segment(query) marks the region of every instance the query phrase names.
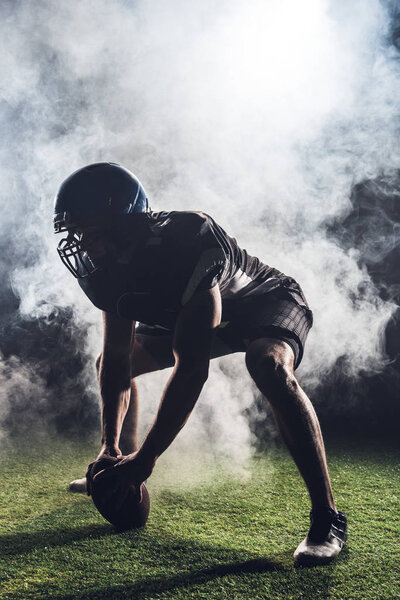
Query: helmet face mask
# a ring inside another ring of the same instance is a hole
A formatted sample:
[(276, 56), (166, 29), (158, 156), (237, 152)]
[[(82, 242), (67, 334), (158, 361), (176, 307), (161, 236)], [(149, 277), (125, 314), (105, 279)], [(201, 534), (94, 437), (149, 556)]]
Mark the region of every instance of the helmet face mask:
[[(76, 231), (70, 231), (67, 237), (61, 239), (57, 247), (57, 251), (63, 263), (76, 278), (83, 278), (90, 275), (103, 266), (103, 263), (98, 264), (93, 260), (90, 257), (86, 251), (82, 250), (81, 245), (81, 234)], [(64, 229), (59, 231), (66, 231)]]
[(65, 212), (60, 212), (55, 214), (53, 220), (54, 233), (60, 233), (79, 226), (75, 223), (74, 223), (69, 213), (64, 211)]
[[(139, 181), (130, 171), (114, 163), (98, 163), (81, 168), (74, 172), (62, 183), (55, 200), (53, 224), (55, 233), (69, 232), (59, 243), (57, 250), (62, 261), (71, 273), (77, 278), (87, 277), (104, 266), (114, 256), (113, 248), (123, 240), (118, 238), (117, 231), (125, 220), (127, 216), (133, 213), (144, 213), (149, 212), (148, 202), (144, 189)], [(90, 257), (86, 249), (82, 248), (82, 230), (92, 226), (99, 226), (107, 233), (104, 237), (105, 252), (100, 258)]]

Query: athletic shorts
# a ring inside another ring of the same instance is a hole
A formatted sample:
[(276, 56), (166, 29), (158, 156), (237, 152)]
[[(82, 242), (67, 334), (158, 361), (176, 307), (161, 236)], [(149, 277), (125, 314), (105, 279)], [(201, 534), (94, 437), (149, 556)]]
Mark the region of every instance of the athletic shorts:
[[(303, 355), (305, 342), (313, 321), (312, 313), (301, 289), (295, 280), (288, 278), (281, 286), (270, 292), (259, 295), (253, 295), (236, 299), (223, 300), (222, 320), (217, 332), (211, 355), (214, 358), (238, 352), (245, 352), (250, 342), (263, 337), (273, 338), (285, 341), (293, 351), (295, 359), (295, 369), (299, 366)], [(136, 338), (139, 344), (145, 348), (159, 364), (160, 370), (174, 365), (174, 359), (172, 349), (172, 340), (173, 332), (162, 328), (142, 324), (138, 324), (136, 328)]]

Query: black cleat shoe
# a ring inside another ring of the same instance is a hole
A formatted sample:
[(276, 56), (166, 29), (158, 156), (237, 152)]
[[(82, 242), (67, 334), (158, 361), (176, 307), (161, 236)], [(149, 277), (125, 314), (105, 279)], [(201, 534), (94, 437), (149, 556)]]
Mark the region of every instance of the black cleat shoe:
[(347, 520), (345, 515), (341, 512), (337, 512), (327, 507), (313, 510), (310, 513), (311, 526), (307, 537), (303, 540), (294, 553), (295, 566), (324, 564), (329, 562), (339, 554), (345, 543), (347, 538)]

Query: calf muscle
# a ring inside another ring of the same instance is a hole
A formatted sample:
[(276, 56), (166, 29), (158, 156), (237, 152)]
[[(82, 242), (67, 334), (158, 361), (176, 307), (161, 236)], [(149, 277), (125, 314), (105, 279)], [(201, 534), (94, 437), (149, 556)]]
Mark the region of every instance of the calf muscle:
[(327, 467), (324, 444), (317, 416), (311, 402), (298, 383), (293, 371), (293, 355), (288, 345), (283, 342), (266, 338), (261, 339), (250, 345), (246, 358), (246, 363), (250, 373), (258, 387), (269, 402), (279, 430), (306, 484), (314, 508), (325, 506), (335, 509), (332, 491)]

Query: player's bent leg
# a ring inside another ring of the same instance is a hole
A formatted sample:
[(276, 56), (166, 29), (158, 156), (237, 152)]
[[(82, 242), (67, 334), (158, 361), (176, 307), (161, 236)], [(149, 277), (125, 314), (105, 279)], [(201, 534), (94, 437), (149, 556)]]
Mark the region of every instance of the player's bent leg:
[[(70, 492), (86, 494), (87, 490), (87, 482), (86, 477), (79, 478), (71, 481), (68, 488)], [(95, 361), (95, 365), (97, 377), (98, 378), (101, 359), (101, 352), (97, 357)]]
[(152, 346), (151, 342), (145, 341), (144, 336), (136, 334), (131, 355), (131, 370), (133, 379), (143, 374), (144, 374), (160, 370), (163, 366), (161, 361), (156, 352), (152, 352)]
[(135, 339), (131, 355), (131, 363), (132, 375), (130, 401), (124, 419), (119, 442), (120, 449), (123, 455), (130, 454), (138, 449), (138, 409), (139, 405), (137, 385), (135, 379), (140, 375), (156, 371), (160, 369), (159, 363), (138, 340), (139, 336)]
[(129, 403), (124, 418), (118, 445), (123, 455), (130, 454), (138, 449), (138, 409), (139, 407), (138, 392), (135, 379), (131, 379), (131, 389)]
[(257, 386), (269, 402), (279, 430), (306, 484), (312, 503), (312, 525), (309, 534), (296, 551), (295, 558), (298, 565), (313, 562), (326, 562), (338, 554), (345, 541), (345, 523), (340, 533), (335, 536), (333, 532), (338, 531), (338, 514), (334, 502), (327, 466), (324, 445), (318, 419), (310, 401), (300, 386), (294, 374), (294, 354), (289, 345), (283, 341), (271, 338), (261, 338), (249, 343), (246, 355), (246, 364), (250, 374)]

